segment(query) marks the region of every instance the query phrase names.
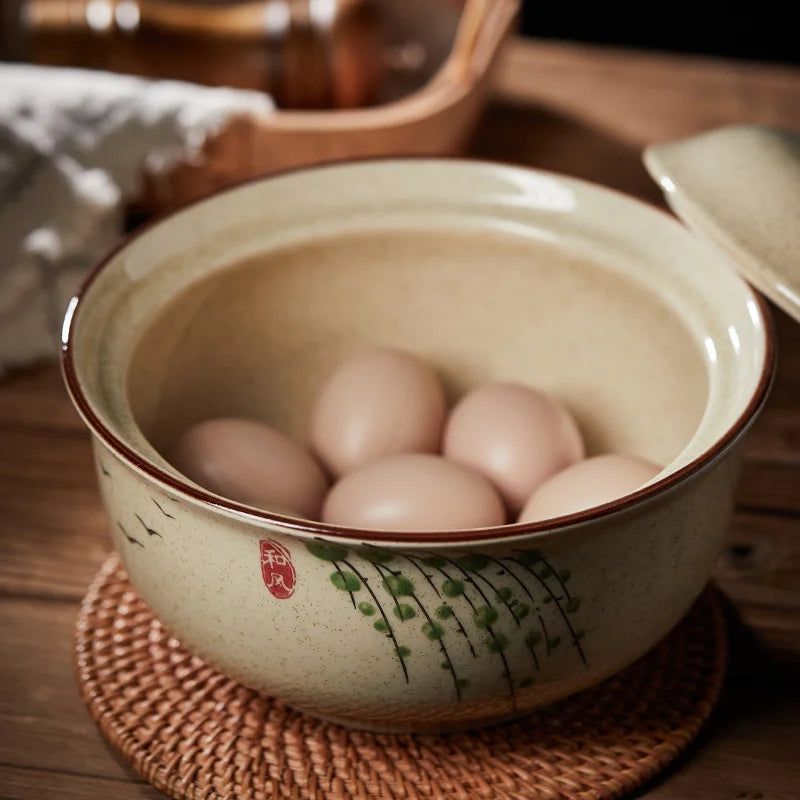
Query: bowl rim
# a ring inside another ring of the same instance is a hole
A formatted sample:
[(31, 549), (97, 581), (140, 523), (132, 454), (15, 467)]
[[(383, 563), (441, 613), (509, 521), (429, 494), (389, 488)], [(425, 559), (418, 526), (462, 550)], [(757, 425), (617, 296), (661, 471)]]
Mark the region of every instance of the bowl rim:
[(146, 221), (119, 241), (83, 280), (68, 304), (62, 326), (60, 356), (62, 374), (70, 399), (90, 431), (122, 460), (149, 478), (192, 501), (248, 522), (267, 523), (303, 537), (334, 539), (372, 544), (392, 544), (401, 546), (470, 544), (481, 541), (493, 543), (509, 539), (534, 536), (538, 539), (640, 507), (674, 490), (722, 457), (745, 433), (764, 406), (774, 380), (777, 359), (773, 318), (767, 302), (749, 283), (738, 276), (757, 305), (763, 324), (764, 354), (758, 381), (747, 405), (730, 427), (705, 450), (682, 467), (630, 494), (591, 508), (541, 521), (450, 531), (416, 531), (412, 534), (380, 529), (366, 529), (336, 525), (277, 514), (222, 497), (177, 477), (142, 457), (95, 414), (80, 383), (75, 362), (73, 333), (80, 310), (93, 283), (118, 254), (149, 231), (185, 211), (248, 185), (321, 169), (392, 162), (443, 162), (473, 166), (513, 168), (582, 185), (589, 190), (606, 192), (681, 225), (689, 236), (697, 236), (671, 213), (625, 192), (577, 177), (515, 163), (477, 157), (398, 155), (335, 160), (287, 168), (239, 181)]

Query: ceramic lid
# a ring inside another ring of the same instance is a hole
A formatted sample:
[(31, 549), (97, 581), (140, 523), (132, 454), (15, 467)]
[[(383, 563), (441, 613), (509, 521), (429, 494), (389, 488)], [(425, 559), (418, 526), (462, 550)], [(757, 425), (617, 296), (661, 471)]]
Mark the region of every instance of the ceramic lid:
[(691, 138), (646, 148), (644, 162), (652, 177), (659, 183), (672, 210), (689, 226), (723, 250), (743, 277), (793, 317), (800, 322), (800, 134), (761, 126), (733, 126), (713, 130)]

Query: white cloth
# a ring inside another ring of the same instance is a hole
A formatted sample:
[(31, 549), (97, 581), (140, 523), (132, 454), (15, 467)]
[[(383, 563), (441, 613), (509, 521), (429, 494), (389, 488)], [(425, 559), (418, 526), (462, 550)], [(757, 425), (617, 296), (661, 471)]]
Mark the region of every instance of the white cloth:
[(125, 203), (137, 193), (143, 172), (159, 173), (178, 161), (197, 159), (207, 138), (220, 130), (232, 115), (246, 113), (264, 114), (274, 109), (270, 97), (257, 92), (207, 87), (171, 81), (156, 81), (83, 70), (0, 64), (0, 375), (10, 367), (56, 355), (63, 312), (85, 273), (110, 249), (122, 232)]

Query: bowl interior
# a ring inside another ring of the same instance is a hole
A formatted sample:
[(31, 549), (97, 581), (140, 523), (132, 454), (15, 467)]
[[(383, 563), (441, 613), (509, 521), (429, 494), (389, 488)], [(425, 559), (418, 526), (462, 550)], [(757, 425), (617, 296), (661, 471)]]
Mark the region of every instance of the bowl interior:
[(709, 389), (701, 349), (678, 319), (658, 297), (619, 273), (542, 241), (530, 241), (510, 233), (421, 230), (388, 230), (326, 238), (261, 254), (199, 282), (170, 302), (150, 325), (134, 351), (128, 375), (129, 398), (135, 420), (156, 450), (167, 452), (185, 427), (208, 417), (233, 415), (263, 419), (303, 441), (310, 407), (322, 381), (348, 355), (375, 344), (406, 348), (428, 359), (442, 375), (452, 399), (485, 380), (519, 381), (546, 389), (564, 400), (577, 416), (591, 452), (618, 450), (642, 455), (666, 466), (686, 446), (701, 420)]
[(322, 381), (346, 355), (375, 344), (406, 348), (431, 361), (443, 376), (451, 398), (486, 380), (522, 381), (547, 390), (563, 399), (578, 419), (590, 452), (626, 451), (663, 464), (662, 478), (700, 457), (735, 426), (763, 381), (766, 347), (763, 316), (751, 292), (716, 253), (667, 216), (617, 194), (573, 180), (490, 164), (428, 160), (391, 160), (313, 169), (249, 184), (201, 202), (155, 226), (114, 255), (85, 292), (67, 333), (79, 387), (93, 418), (90, 422), (110, 444), (121, 443), (157, 473), (175, 473), (163, 457), (182, 430), (195, 421), (222, 414), (261, 418), (303, 441), (311, 402)]

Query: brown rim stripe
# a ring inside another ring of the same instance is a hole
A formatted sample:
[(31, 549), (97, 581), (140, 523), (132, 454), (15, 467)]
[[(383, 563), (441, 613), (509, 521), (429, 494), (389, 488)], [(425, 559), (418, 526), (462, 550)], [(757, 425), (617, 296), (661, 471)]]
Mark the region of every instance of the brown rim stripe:
[[(272, 523), (304, 535), (345, 538), (365, 542), (403, 541), (391, 531), (336, 527), (325, 523), (302, 520), (267, 512), (224, 499), (179, 480), (142, 458), (120, 438), (107, 428), (92, 410), (79, 383), (74, 364), (72, 335), (83, 300), (94, 281), (118, 252), (152, 228), (189, 209), (244, 186), (293, 174), (359, 164), (382, 163), (398, 160), (425, 162), (435, 161), (509, 167), (526, 171), (521, 165), (478, 159), (400, 157), (391, 158), (367, 158), (292, 168), (242, 181), (213, 193), (146, 223), (119, 243), (86, 278), (70, 304), (70, 311), (62, 333), (61, 362), (66, 385), (73, 401), (89, 428), (118, 455), (158, 482), (183, 495), (212, 507), (229, 511), (253, 521)], [(496, 541), (528, 534), (550, 534), (571, 526), (592, 521), (608, 514), (628, 510), (671, 489), (704, 469), (730, 448), (752, 423), (765, 403), (775, 373), (776, 355), (774, 327), (769, 308), (759, 294), (749, 289), (759, 308), (764, 325), (765, 351), (761, 375), (750, 402), (728, 431), (712, 446), (688, 464), (647, 487), (625, 497), (591, 509), (543, 522), (516, 524), (454, 532), (429, 531), (415, 532), (414, 543), (451, 544), (481, 541)], [(540, 174), (584, 185), (592, 190), (606, 192), (661, 215), (675, 223), (677, 219), (663, 210), (618, 191), (576, 178), (538, 170)]]

